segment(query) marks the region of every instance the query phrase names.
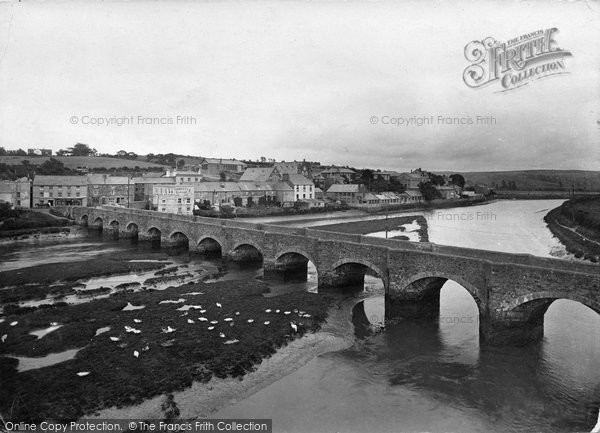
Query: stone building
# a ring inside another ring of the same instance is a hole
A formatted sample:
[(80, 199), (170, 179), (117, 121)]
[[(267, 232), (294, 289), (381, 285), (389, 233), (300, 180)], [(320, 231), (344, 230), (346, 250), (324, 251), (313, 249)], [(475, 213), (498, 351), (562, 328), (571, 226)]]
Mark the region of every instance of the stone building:
[(131, 182), (134, 186), (134, 198), (133, 207), (140, 209), (151, 209), (153, 205), (153, 189), (154, 185), (162, 185), (175, 184), (175, 177), (158, 177), (144, 176), (142, 177), (135, 177), (131, 179)]
[(31, 180), (26, 177), (11, 181), (0, 181), (0, 202), (5, 202), (10, 204), (14, 207), (27, 208), (31, 208)]
[(104, 174), (92, 174), (87, 176), (87, 188), (88, 206), (96, 206), (105, 205), (130, 207), (134, 201), (135, 191), (135, 186), (128, 176), (112, 176)]

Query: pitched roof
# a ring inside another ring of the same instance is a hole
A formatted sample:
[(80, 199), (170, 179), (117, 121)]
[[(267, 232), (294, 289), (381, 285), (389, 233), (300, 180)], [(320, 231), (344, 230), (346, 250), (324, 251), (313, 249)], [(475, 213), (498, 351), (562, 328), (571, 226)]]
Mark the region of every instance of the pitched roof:
[(321, 173), (330, 174), (337, 174), (335, 173), (344, 174), (356, 174), (356, 172), (352, 170), (346, 168), (340, 167), (332, 167), (328, 169), (321, 171)]
[(218, 164), (237, 165), (246, 166), (247, 164), (235, 159), (231, 159), (211, 158), (203, 158), (200, 163), (202, 163), (201, 164), (205, 162), (211, 164)]
[(312, 181), (304, 176), (300, 174), (290, 174), (286, 176), (286, 181), (289, 181), (291, 184), (296, 185), (314, 185)]
[(44, 175), (36, 175), (33, 184), (37, 186), (38, 185), (87, 185), (87, 178), (84, 176), (66, 176)]
[(274, 163), (274, 167), (275, 169), (276, 167), (280, 174), (298, 174), (299, 163), (295, 162), (282, 162), (278, 163)]
[(111, 185), (120, 184), (127, 184), (132, 183), (127, 176), (113, 176), (102, 174), (91, 174), (87, 176), (87, 183), (91, 185), (108, 184), (113, 184)]
[(247, 168), (242, 175), (240, 179), (241, 182), (248, 181), (256, 181), (263, 182), (267, 181), (272, 174), (276, 167), (262, 167), (258, 168)]
[(327, 193), (353, 193), (360, 192), (360, 185), (358, 184), (333, 184), (327, 191)]
[(240, 190), (238, 183), (234, 182), (201, 182), (193, 184), (195, 192), (239, 192)]
[(176, 179), (172, 177), (136, 177), (132, 178), (131, 183), (136, 184), (170, 184), (175, 183)]

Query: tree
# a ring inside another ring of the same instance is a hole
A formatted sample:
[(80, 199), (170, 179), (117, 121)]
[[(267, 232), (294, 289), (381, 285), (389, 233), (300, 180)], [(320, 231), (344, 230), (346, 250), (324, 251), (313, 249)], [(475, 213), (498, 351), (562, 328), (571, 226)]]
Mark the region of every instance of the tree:
[(365, 185), (370, 189), (371, 183), (372, 182), (374, 178), (374, 174), (372, 170), (368, 169), (364, 169), (363, 171), (362, 169), (360, 176), (361, 182)]
[(89, 156), (94, 155), (97, 153), (96, 149), (92, 149), (87, 145), (82, 143), (78, 143), (75, 145), (70, 149), (73, 156)]
[(419, 189), (423, 197), (426, 201), (430, 201), (435, 199), (437, 198), (441, 198), (441, 194), (439, 192), (432, 183), (433, 182), (429, 181), (427, 182), (423, 182), (419, 183)]
[(222, 170), (219, 174), (220, 178), (220, 181), (224, 182), (227, 181), (227, 176), (225, 172), (223, 171)]
[(41, 175), (59, 175), (70, 174), (70, 170), (66, 168), (62, 162), (54, 158), (50, 158), (39, 166), (36, 170), (36, 174)]
[(459, 188), (464, 188), (465, 182), (465, 178), (460, 174), (451, 174), (449, 178), (450, 178), (450, 182), (455, 185), (461, 187)]
[(442, 186), (445, 184), (445, 180), (443, 176), (441, 175), (436, 174), (432, 173), (429, 173), (429, 177), (430, 181), (433, 185)]
[(182, 169), (185, 165), (185, 160), (183, 159), (181, 159), (177, 161), (177, 169)]

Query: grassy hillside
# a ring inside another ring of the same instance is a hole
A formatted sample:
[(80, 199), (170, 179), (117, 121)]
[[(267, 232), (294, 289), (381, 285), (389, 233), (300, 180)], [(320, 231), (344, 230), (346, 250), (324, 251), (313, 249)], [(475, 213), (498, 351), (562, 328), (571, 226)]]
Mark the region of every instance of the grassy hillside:
[[(142, 169), (153, 167), (164, 167), (164, 166), (140, 160), (133, 160), (107, 157), (63, 156), (54, 156), (54, 158), (62, 162), (66, 168), (75, 169), (79, 167), (87, 167), (91, 169), (102, 167), (109, 168), (118, 168), (122, 167), (135, 168), (136, 166)], [(34, 165), (40, 165), (51, 157), (33, 156), (0, 156), (0, 163), (12, 165), (20, 165), (22, 160), (27, 160)]]
[(576, 190), (585, 191), (600, 191), (600, 172), (594, 171), (570, 170), (526, 170), (522, 171), (477, 172), (466, 172), (462, 173), (468, 184), (486, 184), (492, 187), (501, 186), (503, 180), (507, 183), (514, 181), (519, 190), (550, 191), (554, 191), (569, 190), (573, 184)]

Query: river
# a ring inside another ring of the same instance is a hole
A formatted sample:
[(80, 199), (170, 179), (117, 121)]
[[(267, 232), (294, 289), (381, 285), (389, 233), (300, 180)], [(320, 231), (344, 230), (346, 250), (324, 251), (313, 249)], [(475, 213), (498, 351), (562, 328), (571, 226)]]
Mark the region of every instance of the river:
[[(450, 432), (590, 431), (596, 422), (600, 403), (600, 316), (585, 306), (571, 301), (555, 301), (545, 314), (545, 336), (541, 342), (524, 348), (479, 347), (477, 306), (466, 290), (456, 283), (448, 280), (441, 292), (440, 320), (438, 324), (404, 323), (386, 327), (384, 332), (357, 339), (349, 349), (320, 355), (294, 372), (235, 405), (219, 411), (215, 417), (248, 417), (273, 418), (274, 431), (283, 432), (408, 432), (419, 431)], [(560, 204), (561, 200), (497, 201), (486, 205), (409, 213), (424, 215), (428, 223), (430, 241), (435, 243), (570, 259), (564, 248), (546, 227), (543, 218), (546, 212)], [(366, 316), (374, 323), (384, 316), (383, 293), (372, 296), (358, 295), (355, 311), (363, 309)], [(291, 218), (272, 222), (296, 226), (311, 226), (364, 219), (354, 216), (350, 218), (313, 219), (303, 222)]]
[[(291, 364), (286, 368), (264, 361), (266, 372), (253, 384), (252, 373), (240, 383), (240, 389), (251, 389), (242, 400), (210, 415), (216, 418), (272, 418), (275, 432), (312, 432), (333, 431), (356, 432), (455, 431), (460, 432), (589, 431), (596, 421), (600, 404), (600, 316), (583, 305), (569, 301), (555, 301), (545, 314), (545, 335), (542, 342), (523, 348), (494, 348), (479, 346), (477, 306), (466, 290), (450, 280), (441, 289), (440, 323), (402, 323), (381, 329), (384, 313), (383, 285), (378, 278), (367, 276), (364, 289), (361, 293), (338, 294), (346, 300), (326, 326), (325, 347), (318, 350), (322, 354), (308, 361), (306, 356), (290, 356)], [(427, 220), (430, 241), (435, 243), (572, 259), (544, 225), (543, 217), (547, 211), (559, 205), (561, 200), (499, 201), (480, 206), (407, 213), (424, 215)], [(53, 262), (77, 261), (115, 250), (148, 248), (143, 245), (131, 245), (128, 240), (104, 241), (92, 237), (81, 240), (61, 242), (52, 241), (6, 247), (0, 251), (0, 271)], [(168, 257), (172, 263), (179, 266), (183, 281), (257, 278), (263, 273), (258, 268), (242, 269), (218, 260), (191, 258), (186, 255)], [(294, 226), (313, 226), (374, 217), (345, 213), (340, 216), (270, 219), (272, 223)], [(308, 281), (296, 283), (271, 283), (271, 296), (295, 290), (317, 290), (317, 277), (314, 267), (309, 266)], [(138, 275), (103, 277), (80, 282), (87, 288), (112, 287), (125, 281), (145, 281), (153, 272)], [(354, 336), (347, 331), (350, 317), (368, 317), (367, 323), (355, 321)], [(87, 302), (85, 298), (66, 298), (71, 302)], [(199, 398), (191, 391), (187, 396), (188, 402)], [(261, 377), (268, 377), (270, 385), (259, 384)], [(23, 302), (31, 306), (48, 300)], [(184, 407), (183, 396), (175, 399)], [(409, 223), (407, 231), (416, 229)]]

